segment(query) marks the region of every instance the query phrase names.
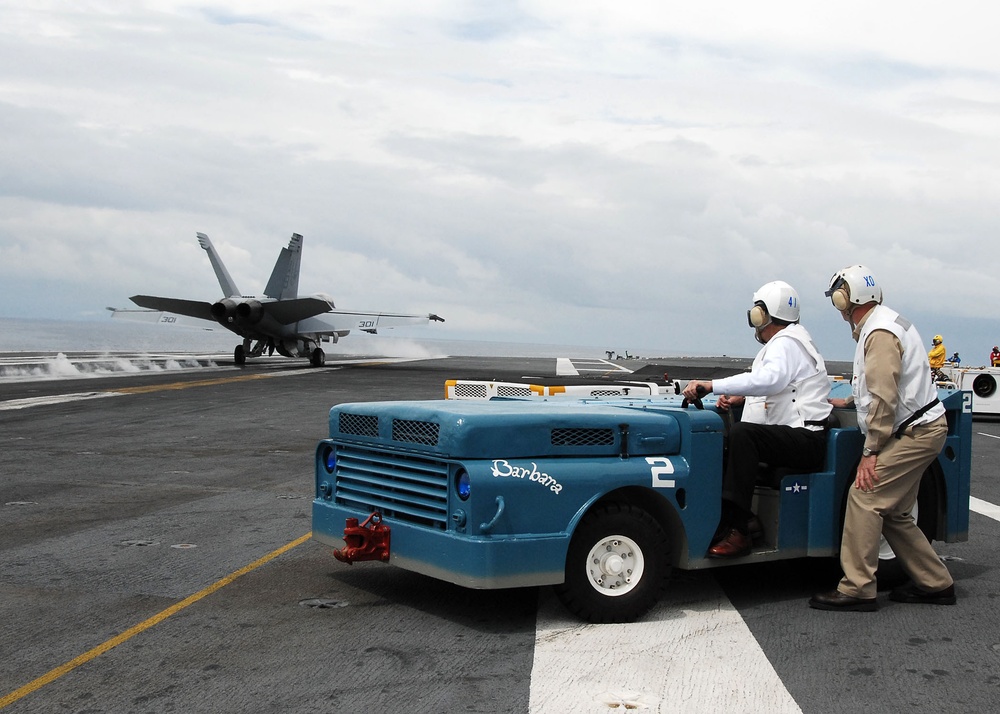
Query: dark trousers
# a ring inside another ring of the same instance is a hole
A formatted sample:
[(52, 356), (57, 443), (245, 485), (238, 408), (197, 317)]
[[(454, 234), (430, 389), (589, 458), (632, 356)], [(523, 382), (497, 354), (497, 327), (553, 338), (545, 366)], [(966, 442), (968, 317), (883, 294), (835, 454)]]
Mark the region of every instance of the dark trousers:
[(826, 432), (780, 425), (768, 425), (739, 422), (732, 426), (728, 439), (728, 456), (722, 484), (723, 511), (720, 529), (736, 528), (745, 534), (748, 530), (747, 523), (752, 513), (751, 508), (754, 489), (757, 482), (760, 463), (765, 463), (772, 467), (782, 467), (807, 470), (821, 467), (825, 456), (826, 442)]

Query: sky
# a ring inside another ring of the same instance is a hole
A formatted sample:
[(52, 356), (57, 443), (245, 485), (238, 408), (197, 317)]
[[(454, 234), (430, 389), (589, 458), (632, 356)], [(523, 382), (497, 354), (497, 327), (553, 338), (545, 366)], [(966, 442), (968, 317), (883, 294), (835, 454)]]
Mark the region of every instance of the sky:
[(195, 233), (209, 234), (242, 292), (261, 293), (279, 251), (295, 231), (304, 236), (300, 293), (329, 292), (339, 308), (440, 314), (447, 321), (420, 329), (437, 339), (580, 345), (664, 355), (753, 355), (758, 347), (745, 318), (754, 290), (770, 280), (786, 280), (800, 292), (802, 321), (827, 359), (849, 359), (855, 349), (848, 327), (823, 295), (833, 272), (849, 264), (866, 264), (881, 283), (887, 304), (912, 319), (927, 343), (935, 332), (969, 364), (983, 364), (1000, 334), (995, 305), (1000, 269), (1000, 58), (991, 3), (754, 2), (362, 0), (62, 2), (0, 0), (0, 317), (110, 321), (105, 306), (127, 307), (136, 293), (213, 301), (222, 295)]

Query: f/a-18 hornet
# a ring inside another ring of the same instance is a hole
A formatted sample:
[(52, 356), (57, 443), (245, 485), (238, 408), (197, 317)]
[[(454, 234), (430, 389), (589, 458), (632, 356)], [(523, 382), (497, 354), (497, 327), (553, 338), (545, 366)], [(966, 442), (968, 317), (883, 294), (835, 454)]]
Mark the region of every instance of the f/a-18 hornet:
[(234, 350), (234, 359), (237, 365), (245, 365), (246, 359), (276, 352), (286, 357), (309, 357), (312, 365), (318, 367), (325, 363), (325, 353), (319, 345), (323, 342), (335, 343), (355, 329), (374, 334), (377, 329), (445, 320), (435, 314), (417, 315), (380, 312), (361, 312), (336, 309), (332, 297), (323, 293), (298, 298), (298, 286), (303, 236), (294, 233), (287, 247), (282, 249), (262, 296), (244, 296), (238, 289), (208, 236), (198, 232), (199, 245), (207, 252), (223, 292), (223, 297), (214, 303), (136, 294), (129, 299), (144, 310), (110, 308), (113, 317), (172, 324), (184, 323), (176, 315), (216, 322), (244, 339)]

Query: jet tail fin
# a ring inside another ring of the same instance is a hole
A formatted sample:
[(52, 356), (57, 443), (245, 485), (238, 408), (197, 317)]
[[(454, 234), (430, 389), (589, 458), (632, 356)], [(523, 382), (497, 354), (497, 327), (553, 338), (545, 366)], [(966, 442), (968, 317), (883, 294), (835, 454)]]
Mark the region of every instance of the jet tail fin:
[(265, 296), (278, 300), (289, 300), (297, 298), (303, 236), (297, 233), (293, 233), (287, 248), (283, 248), (276, 262), (264, 292)]
[(237, 297), (241, 295), (239, 291), (208, 236), (199, 232), (197, 235), (200, 246), (208, 253), (209, 258), (223, 291), (225, 297)]

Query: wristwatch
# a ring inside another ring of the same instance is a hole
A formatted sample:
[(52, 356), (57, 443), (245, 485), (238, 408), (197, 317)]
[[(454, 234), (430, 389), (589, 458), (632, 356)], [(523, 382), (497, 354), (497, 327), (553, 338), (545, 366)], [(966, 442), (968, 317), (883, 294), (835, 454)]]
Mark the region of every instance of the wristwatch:
[(871, 456), (875, 456), (879, 454), (879, 451), (872, 450), (866, 447), (865, 447), (862, 452), (865, 457)]

